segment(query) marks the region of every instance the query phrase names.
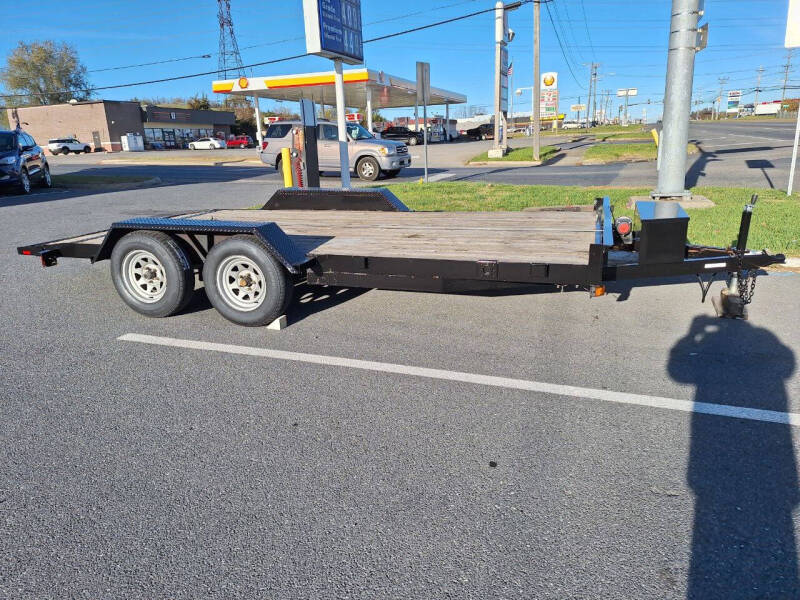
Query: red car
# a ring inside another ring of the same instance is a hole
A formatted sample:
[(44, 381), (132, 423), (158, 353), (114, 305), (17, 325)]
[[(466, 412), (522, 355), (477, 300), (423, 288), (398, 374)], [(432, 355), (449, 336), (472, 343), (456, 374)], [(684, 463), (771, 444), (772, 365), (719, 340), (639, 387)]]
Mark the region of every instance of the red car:
[(255, 144), (250, 136), (244, 135), (239, 135), (227, 140), (227, 148), (254, 148)]

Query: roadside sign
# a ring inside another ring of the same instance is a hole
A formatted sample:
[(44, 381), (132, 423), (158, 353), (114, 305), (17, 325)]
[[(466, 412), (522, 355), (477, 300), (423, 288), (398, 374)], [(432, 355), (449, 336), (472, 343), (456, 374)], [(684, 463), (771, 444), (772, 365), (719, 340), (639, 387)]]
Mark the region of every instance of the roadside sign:
[(303, 5), (307, 52), (352, 64), (363, 64), (363, 48), (360, 0), (303, 0)]
[(417, 67), (417, 104), (427, 104), (430, 97), (430, 64), (426, 62), (418, 62), (416, 63)]
[(349, 122), (360, 122), (364, 116), (360, 113), (348, 113), (350, 114), (346, 114), (346, 121)]
[(570, 106), (570, 111), (573, 112), (581, 112), (586, 110), (586, 105), (584, 104), (574, 104)]
[(552, 118), (558, 113), (559, 94), (557, 89), (542, 89), (540, 95), (540, 111), (541, 119)]
[(790, 0), (787, 19), (787, 26), (785, 40), (785, 47), (788, 48), (800, 47), (800, 0)]
[(508, 84), (508, 51), (506, 47), (502, 45), (499, 46), (500, 58), (500, 112), (507, 112), (508, 110), (509, 89)]
[(617, 97), (630, 97), (638, 95), (638, 88), (626, 88), (624, 89), (617, 89)]
[(727, 106), (726, 113), (738, 113), (742, 92), (739, 90), (733, 90), (728, 92), (727, 97)]
[(542, 90), (550, 90), (558, 88), (558, 72), (546, 72), (541, 75), (541, 84), (540, 86)]

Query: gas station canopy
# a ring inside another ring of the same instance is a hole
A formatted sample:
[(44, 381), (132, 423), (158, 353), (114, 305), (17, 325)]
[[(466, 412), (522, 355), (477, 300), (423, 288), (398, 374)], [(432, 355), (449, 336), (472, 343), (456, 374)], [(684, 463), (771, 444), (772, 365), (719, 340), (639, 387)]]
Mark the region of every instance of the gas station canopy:
[[(212, 86), (213, 92), (227, 94), (264, 98), (283, 101), (298, 101), (308, 98), (318, 104), (335, 105), (334, 71), (264, 77), (242, 77), (235, 79), (213, 81)], [(345, 102), (347, 107), (396, 108), (415, 106), (417, 95), (415, 82), (378, 71), (362, 68), (343, 71)], [(467, 99), (464, 95), (431, 86), (429, 105), (445, 105), (466, 103)]]

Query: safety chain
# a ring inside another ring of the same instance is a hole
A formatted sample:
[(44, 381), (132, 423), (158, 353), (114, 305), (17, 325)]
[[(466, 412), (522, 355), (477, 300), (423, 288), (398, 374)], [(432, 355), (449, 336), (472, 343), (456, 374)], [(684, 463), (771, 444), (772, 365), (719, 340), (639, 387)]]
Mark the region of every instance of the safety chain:
[(751, 303), (756, 285), (757, 269), (749, 269), (746, 271), (747, 275), (745, 278), (745, 271), (743, 268), (743, 254), (740, 250), (738, 254), (738, 273), (737, 271), (739, 296), (743, 304), (747, 305), (747, 304)]

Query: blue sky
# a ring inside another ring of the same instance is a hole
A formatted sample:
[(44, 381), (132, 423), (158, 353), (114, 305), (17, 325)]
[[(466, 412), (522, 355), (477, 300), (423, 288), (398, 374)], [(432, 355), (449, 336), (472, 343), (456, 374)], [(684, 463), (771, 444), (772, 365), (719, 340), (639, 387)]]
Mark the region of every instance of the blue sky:
[[(36, 3), (37, 18), (25, 22), (26, 41), (52, 39), (71, 42), (90, 71), (91, 84), (101, 86), (214, 70), (217, 66), (218, 32), (215, 0), (82, 0), (70, 2), (41, 0)], [(663, 96), (669, 19), (671, 0), (555, 0), (542, 7), (542, 71), (558, 71), (563, 111), (587, 93), (589, 61), (601, 63), (599, 90), (638, 87), (640, 101), (650, 99), (657, 103)], [(746, 103), (752, 101), (758, 67), (764, 66), (762, 89), (781, 85), (786, 55), (783, 45), (788, 0), (707, 0), (704, 21), (710, 23), (709, 47), (696, 56), (695, 98), (710, 101), (719, 89), (718, 76), (730, 78), (724, 89), (743, 89)], [(469, 104), (492, 107), (493, 17), (487, 14), (432, 29), (365, 45), (366, 66), (413, 80), (416, 60), (430, 61), (432, 85), (467, 94)], [(235, 28), (244, 64), (275, 59), (304, 52), (302, 0), (231, 0)], [(492, 7), (492, 0), (361, 0), (365, 39)], [(532, 5), (528, 4), (510, 14), (510, 25), (518, 34), (508, 48), (514, 65), (514, 88), (532, 85)], [(180, 81), (97, 92), (99, 97), (124, 100), (133, 96), (183, 97), (210, 90), (211, 76)], [(332, 69), (331, 62), (317, 56), (256, 68), (255, 74), (272, 75)], [(211, 58), (199, 58), (151, 66), (105, 71), (100, 69), (211, 53)], [(5, 56), (19, 40), (7, 35), (0, 37), (0, 55)], [(514, 98), (516, 109), (530, 111), (530, 93)], [(781, 97), (779, 90), (761, 92), (760, 101)], [(789, 85), (800, 85), (798, 69), (793, 66)], [(660, 104), (648, 106), (648, 117), (660, 114)], [(640, 116), (642, 106), (631, 109), (632, 116)], [(393, 110), (391, 114), (411, 114), (412, 110)], [(800, 65), (800, 50), (792, 62)]]

